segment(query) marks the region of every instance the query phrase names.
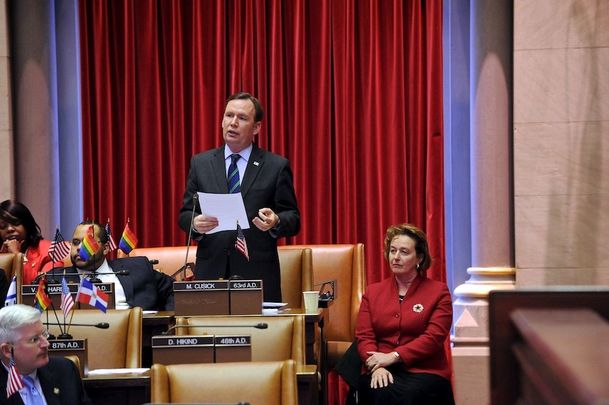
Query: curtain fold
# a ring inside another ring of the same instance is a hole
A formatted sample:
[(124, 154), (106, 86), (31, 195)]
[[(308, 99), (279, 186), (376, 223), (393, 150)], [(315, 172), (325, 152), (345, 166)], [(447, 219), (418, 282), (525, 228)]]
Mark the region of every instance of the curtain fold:
[(434, 262), (430, 276), (444, 281), (444, 239), (442, 88), (442, 1), (402, 0), (229, 0), (225, 1), (131, 0), (81, 0), (79, 4), (82, 65), (84, 216), (104, 222), (109, 219), (116, 235), (128, 219), (142, 246), (184, 245), (187, 236), (176, 225), (190, 159), (196, 153), (223, 144), (220, 125), (226, 97), (239, 89), (256, 94), (266, 109), (258, 144), (288, 158), (292, 164), (302, 220), (302, 232), (286, 243), (366, 243), (368, 283), (390, 275), (382, 256), (384, 230), (391, 224), (410, 221), (428, 231)]

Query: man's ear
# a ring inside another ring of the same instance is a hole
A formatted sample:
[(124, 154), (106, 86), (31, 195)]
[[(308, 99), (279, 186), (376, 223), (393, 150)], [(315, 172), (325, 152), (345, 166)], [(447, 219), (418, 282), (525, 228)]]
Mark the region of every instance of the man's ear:
[(10, 343), (6, 343), (6, 342), (0, 344), (0, 352), (4, 358), (10, 359), (12, 346)]
[(106, 243), (104, 244), (103, 245), (103, 255), (106, 256), (110, 251), (109, 245), (110, 244)]

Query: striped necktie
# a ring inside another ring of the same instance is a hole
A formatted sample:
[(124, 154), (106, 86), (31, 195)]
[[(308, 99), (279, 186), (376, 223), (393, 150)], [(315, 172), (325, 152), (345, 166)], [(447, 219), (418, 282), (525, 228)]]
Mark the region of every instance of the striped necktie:
[(231, 162), (228, 171), (228, 187), (229, 193), (240, 193), (240, 180), (239, 171), (237, 165), (237, 161), (242, 157), (238, 154), (230, 154)]

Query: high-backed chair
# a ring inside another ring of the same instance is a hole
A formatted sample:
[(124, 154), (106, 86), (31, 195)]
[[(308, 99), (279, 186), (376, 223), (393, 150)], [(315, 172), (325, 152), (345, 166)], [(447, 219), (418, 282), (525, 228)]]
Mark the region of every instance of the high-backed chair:
[(313, 282), (316, 287), (327, 281), (336, 280), (335, 300), (329, 305), (326, 321), (324, 327), (324, 333), (327, 344), (327, 363), (331, 368), (348, 348), (354, 339), (355, 327), (361, 301), (365, 288), (365, 269), (364, 244), (313, 245), (299, 245), (285, 246), (285, 249), (295, 249), (310, 248), (312, 252)]
[[(176, 317), (176, 325), (191, 325), (187, 328), (177, 328), (177, 333), (182, 335), (225, 334), (242, 334), (251, 335), (252, 361), (281, 361), (291, 359), (300, 365), (305, 363), (304, 328), (304, 316), (264, 316), (260, 317), (242, 316), (210, 316), (208, 317)], [(226, 327), (232, 325), (254, 325), (258, 323), (264, 323), (268, 324), (268, 329), (259, 329), (252, 327), (244, 326)]]
[[(88, 339), (88, 370), (114, 368), (141, 368), (142, 316), (142, 309), (137, 307), (126, 310), (109, 310), (105, 313), (98, 310), (75, 310), (72, 320), (73, 324), (96, 324), (104, 321), (110, 325), (108, 329), (99, 329), (94, 327), (78, 326), (71, 326), (68, 333), (76, 339)], [(58, 326), (49, 326), (50, 332), (57, 336), (60, 332)]]
[[(281, 272), (282, 301), (287, 303), (290, 308), (302, 308), (302, 291), (311, 290), (313, 285), (311, 250), (305, 247), (285, 249), (281, 246), (278, 250)], [(155, 268), (170, 276), (183, 266), (186, 255), (186, 246), (180, 246), (178, 247), (170, 247), (138, 248), (131, 251), (129, 256), (145, 256), (152, 260), (158, 260), (158, 264), (154, 265)], [(188, 255), (188, 262), (195, 262), (196, 258), (196, 246), (191, 246)]]
[(312, 258), (312, 254), (311, 249), (305, 247), (286, 249), (282, 245), (278, 250), (280, 264), (282, 301), (288, 304), (290, 308), (304, 308), (302, 291), (308, 291), (313, 289)]
[[(129, 254), (129, 256), (143, 256), (148, 257), (149, 260), (156, 260), (159, 262), (153, 266), (156, 269), (170, 276), (171, 276), (184, 265), (186, 254), (187, 246), (172, 247), (135, 248)], [(197, 246), (191, 246), (188, 252), (187, 263), (194, 263), (196, 259)], [(125, 257), (124, 253), (119, 250), (118, 257)]]
[(151, 403), (235, 403), (246, 402), (252, 405), (294, 405), (298, 404), (295, 365), (292, 360), (278, 362), (218, 363), (217, 364), (153, 365), (151, 371)]
[(3, 270), (9, 284), (14, 276), (17, 275), (20, 282), (23, 265), (23, 254), (19, 253), (0, 253), (0, 269)]

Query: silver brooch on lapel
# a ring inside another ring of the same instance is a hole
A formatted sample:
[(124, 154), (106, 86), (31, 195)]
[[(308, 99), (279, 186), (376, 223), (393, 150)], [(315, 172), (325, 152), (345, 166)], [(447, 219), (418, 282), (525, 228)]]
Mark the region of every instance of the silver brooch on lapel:
[(56, 387), (53, 388), (53, 392), (55, 395), (59, 395), (60, 393), (60, 389)]
[(419, 313), (423, 311), (424, 309), (423, 305), (421, 304), (415, 304), (413, 307), (413, 311), (417, 313)]

